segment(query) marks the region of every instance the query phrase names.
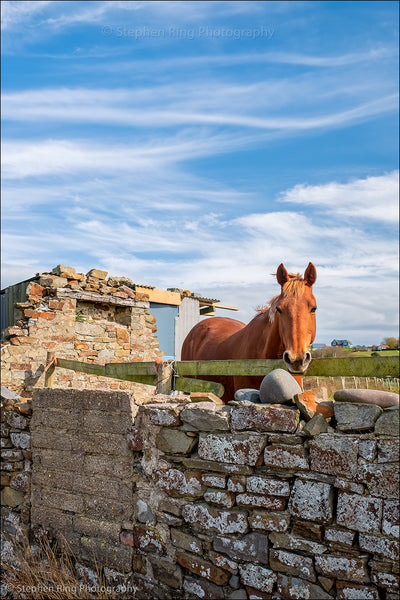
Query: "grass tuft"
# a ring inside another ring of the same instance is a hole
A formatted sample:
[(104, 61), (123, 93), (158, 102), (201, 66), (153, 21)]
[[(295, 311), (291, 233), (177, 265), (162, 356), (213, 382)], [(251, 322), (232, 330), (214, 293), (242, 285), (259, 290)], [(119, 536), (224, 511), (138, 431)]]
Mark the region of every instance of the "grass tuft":
[(132, 598), (132, 594), (126, 594), (122, 586), (114, 586), (107, 584), (102, 573), (102, 569), (96, 565), (95, 579), (96, 583), (90, 577), (83, 578), (79, 576), (75, 567), (76, 560), (65, 539), (61, 538), (53, 546), (46, 536), (41, 536), (38, 543), (30, 545), (28, 538), (24, 538), (18, 542), (13, 542), (13, 551), (12, 556), (2, 556), (1, 564), (3, 585), (7, 588), (8, 593), (7, 597), (16, 600), (22, 599), (31, 600), (85, 600), (89, 599), (104, 600), (119, 598)]

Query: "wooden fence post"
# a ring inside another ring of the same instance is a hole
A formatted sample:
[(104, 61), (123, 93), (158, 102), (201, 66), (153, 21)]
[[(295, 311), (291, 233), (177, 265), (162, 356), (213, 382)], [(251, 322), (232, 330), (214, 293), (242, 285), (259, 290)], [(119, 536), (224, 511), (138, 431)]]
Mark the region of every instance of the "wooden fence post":
[(157, 362), (156, 363), (157, 379), (156, 394), (170, 394), (172, 389), (172, 385), (173, 367), (172, 363), (165, 361)]
[(55, 370), (54, 357), (55, 359), (55, 353), (54, 351), (52, 352), (47, 352), (47, 357), (45, 371), (45, 387), (49, 387), (49, 388), (53, 387), (54, 382)]

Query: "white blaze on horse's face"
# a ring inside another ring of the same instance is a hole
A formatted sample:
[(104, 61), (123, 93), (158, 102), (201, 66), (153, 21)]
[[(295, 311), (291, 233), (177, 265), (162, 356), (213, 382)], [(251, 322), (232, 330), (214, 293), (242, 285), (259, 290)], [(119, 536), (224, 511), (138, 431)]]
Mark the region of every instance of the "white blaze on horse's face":
[(276, 304), (276, 310), (279, 315), (279, 332), (284, 348), (283, 358), (289, 371), (293, 373), (304, 373), (311, 361), (311, 355), (309, 348), (315, 338), (316, 330), (316, 301), (312, 291), (312, 286), (316, 279), (316, 269), (310, 262), (304, 274), (304, 279), (297, 275), (289, 274), (282, 264), (278, 267), (277, 279), (281, 286), (281, 294)]

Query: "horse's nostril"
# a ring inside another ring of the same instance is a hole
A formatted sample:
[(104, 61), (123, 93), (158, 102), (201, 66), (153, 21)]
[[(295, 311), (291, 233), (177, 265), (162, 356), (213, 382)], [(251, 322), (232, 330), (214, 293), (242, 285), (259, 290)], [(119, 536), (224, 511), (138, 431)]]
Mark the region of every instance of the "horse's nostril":
[(307, 351), (305, 355), (305, 360), (306, 362), (310, 362), (311, 360), (311, 353)]
[(291, 364), (290, 355), (289, 357), (289, 352), (285, 351), (283, 355), (283, 359), (287, 364)]

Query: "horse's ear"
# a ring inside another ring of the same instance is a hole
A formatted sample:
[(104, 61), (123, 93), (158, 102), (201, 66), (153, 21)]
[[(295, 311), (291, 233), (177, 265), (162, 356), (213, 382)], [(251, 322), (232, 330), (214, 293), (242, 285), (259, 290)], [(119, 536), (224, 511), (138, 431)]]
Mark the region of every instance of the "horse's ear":
[(276, 276), (278, 283), (282, 286), (289, 280), (289, 276), (287, 271), (284, 266), (282, 262), (278, 267), (277, 271)]
[(304, 274), (304, 279), (307, 285), (311, 287), (315, 282), (317, 277), (316, 274), (316, 269), (314, 265), (310, 262), (309, 263)]

